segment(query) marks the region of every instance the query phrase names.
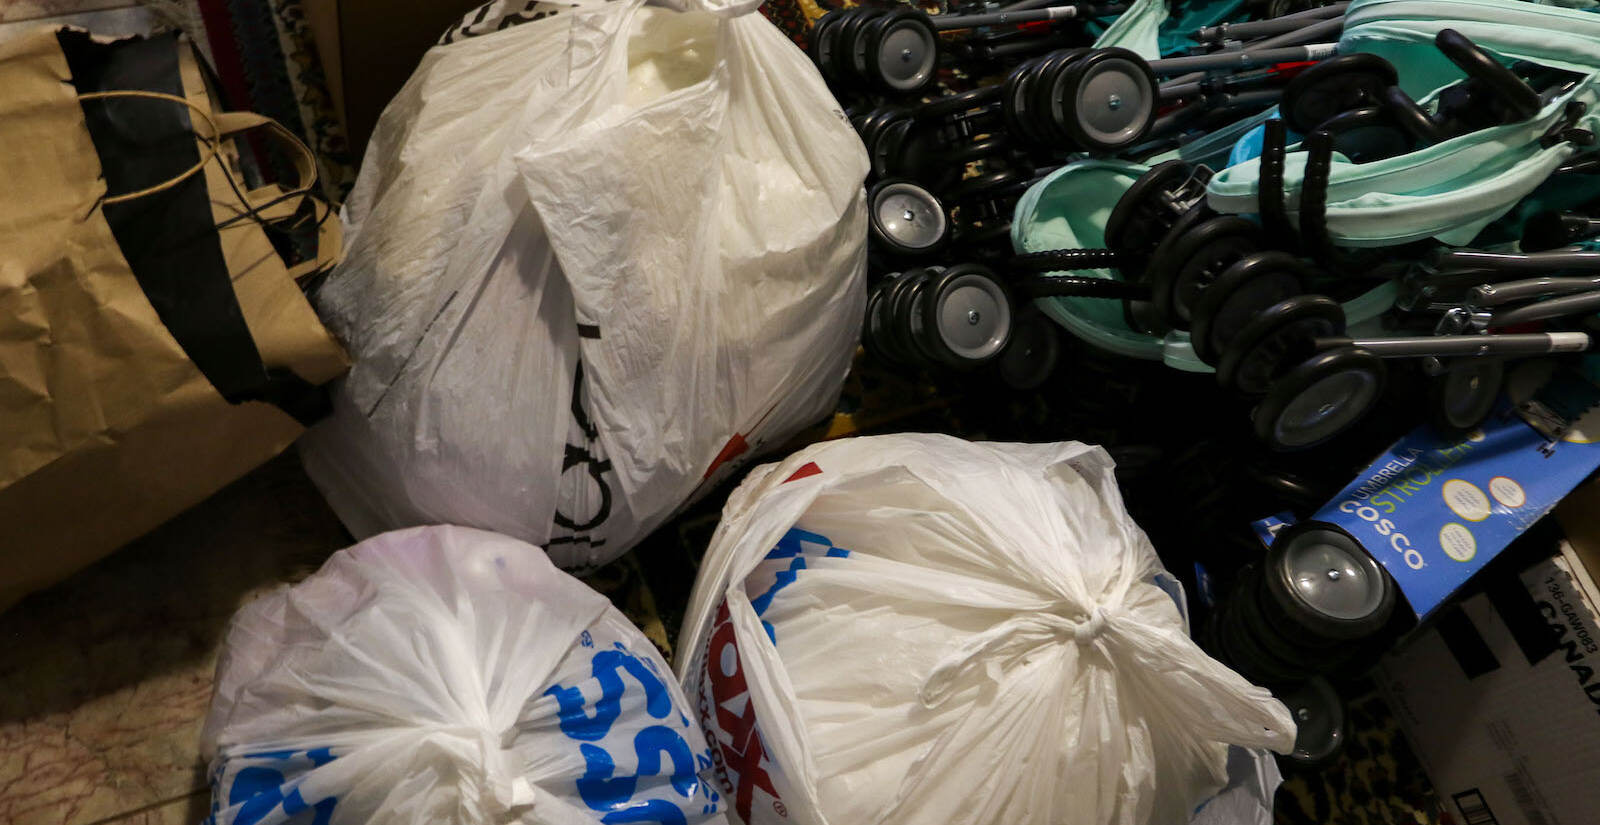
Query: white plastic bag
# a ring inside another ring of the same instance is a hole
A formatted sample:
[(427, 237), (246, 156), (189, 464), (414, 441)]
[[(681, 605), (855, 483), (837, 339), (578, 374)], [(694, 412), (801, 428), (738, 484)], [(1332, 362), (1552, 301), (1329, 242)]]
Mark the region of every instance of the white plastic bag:
[(717, 793), (698, 776), (710, 765), (710, 754), (682, 693), (652, 645), (603, 597), (556, 568), (535, 547), (492, 533), (457, 527), (427, 527), (387, 533), (337, 553), (313, 577), (245, 605), (228, 628), (201, 745), (211, 764), (213, 807), (206, 825), (366, 825), (653, 823), (723, 822)]
[(1288, 752), (1296, 729), (1284, 705), (1204, 654), (1188, 637), (1178, 603), (1157, 581), (1166, 574), (1144, 534), (1125, 513), (1104, 450), (1080, 444), (975, 444), (944, 436), (897, 435), (824, 443), (754, 470), (729, 500), (700, 572), (680, 636), (679, 678), (698, 703), (729, 810), (751, 825), (789, 821), (810, 825), (894, 822), (951, 825), (1130, 825), (1181, 823), (1225, 783), (1229, 744)]
[(487, 528), (543, 545), (563, 567), (607, 562), (760, 449), (776, 446), (832, 410), (856, 345), (865, 298), (865, 152), (809, 60), (747, 2), (683, 0), (682, 10), (644, 6), (644, 0), (582, 0), (575, 6), (498, 6), (499, 21), (473, 13), (434, 47), (380, 119), (345, 212), (348, 255), (319, 291), (316, 305), (356, 359), (335, 396), (336, 414), (302, 441), (306, 467), (348, 527), (360, 537), (407, 524), (454, 523)]

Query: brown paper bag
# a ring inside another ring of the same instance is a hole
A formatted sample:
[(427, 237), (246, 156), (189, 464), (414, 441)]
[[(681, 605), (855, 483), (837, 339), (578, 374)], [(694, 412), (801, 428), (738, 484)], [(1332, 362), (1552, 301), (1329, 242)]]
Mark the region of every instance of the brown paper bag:
[[(318, 388), (346, 369), (346, 356), (315, 316), (294, 278), (330, 267), (338, 253), (338, 217), (311, 196), (311, 155), (286, 131), (256, 114), (214, 113), (210, 96), (190, 48), (175, 36), (144, 40), (119, 51), (72, 30), (44, 30), (0, 45), (0, 491), (0, 609), (96, 560), (183, 510), (289, 446), (315, 414)], [(239, 140), (276, 141), (295, 149), (297, 185), (245, 187)], [(307, 218), (320, 220), (316, 253), (290, 267), (264, 227)], [(150, 141), (129, 123), (151, 117), (189, 130), (182, 141)], [(153, 71), (155, 96), (124, 95), (114, 84), (171, 60), (171, 72)], [(183, 177), (153, 170), (192, 160)]]

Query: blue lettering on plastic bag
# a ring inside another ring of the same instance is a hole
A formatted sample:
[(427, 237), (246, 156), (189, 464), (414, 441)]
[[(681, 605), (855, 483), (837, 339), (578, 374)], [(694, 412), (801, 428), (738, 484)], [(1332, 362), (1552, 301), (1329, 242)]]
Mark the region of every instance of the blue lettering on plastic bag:
[[(808, 545), (823, 548), (824, 557), (844, 558), (850, 556), (850, 551), (833, 545), (830, 538), (798, 528), (791, 528), (764, 557), (768, 560), (792, 558), (789, 568), (776, 572), (773, 582), (767, 590), (752, 600), (752, 606), (758, 617), (765, 614), (777, 593), (795, 581), (800, 570), (806, 569), (805, 553)], [(771, 641), (776, 644), (775, 628), (763, 618), (761, 623)]]
[[(252, 825), (269, 820), (288, 820), (308, 810), (313, 812), (308, 825), (328, 825), (338, 797), (327, 797), (312, 804), (305, 800), (299, 787), (291, 787), (290, 779), (332, 761), (335, 757), (327, 747), (304, 751), (273, 751), (242, 754), (219, 766), (212, 777), (213, 799), (210, 815), (204, 820), (203, 825), (214, 825), (221, 813), (221, 800), (226, 798), (229, 808), (237, 807), (229, 821), (234, 825)], [(245, 761), (254, 762), (233, 772), (224, 794), (221, 787), (227, 765)]]
[(658, 676), (618, 643), (618, 649), (596, 653), (591, 663), (592, 675), (602, 686), (602, 696), (596, 703), (593, 717), (587, 715), (582, 694), (578, 687), (566, 688), (559, 685), (552, 686), (544, 694), (557, 700), (560, 711), (560, 728), (568, 737), (584, 741), (596, 741), (605, 737), (621, 711), (620, 699), (625, 689), (620, 671), (625, 671), (636, 679), (645, 691), (647, 712), (654, 718), (665, 718), (671, 710), (670, 696)]
[[(660, 776), (667, 762), (671, 764), (670, 786), (688, 802), (703, 790), (697, 772), (712, 763), (709, 749), (697, 756), (679, 732), (665, 725), (651, 725), (634, 733), (631, 743), (636, 766), (635, 773), (618, 775), (616, 757), (602, 744), (621, 715), (622, 700), (628, 688), (624, 673), (643, 689), (646, 712), (654, 719), (664, 719), (673, 714), (672, 698), (666, 684), (650, 660), (633, 655), (620, 641), (610, 649), (595, 653), (591, 660), (591, 675), (602, 691), (590, 714), (581, 687), (555, 684), (544, 692), (558, 703), (560, 728), (564, 735), (578, 741), (586, 772), (574, 782), (579, 796), (588, 808), (603, 812), (602, 823), (658, 823), (662, 825), (688, 825), (688, 812), (677, 802), (660, 798), (635, 800), (640, 777)], [(715, 791), (705, 787), (707, 801), (700, 805), (699, 815), (715, 814), (719, 797)], [(692, 724), (681, 710), (676, 721), (686, 730)], [(594, 644), (585, 630), (588, 646)]]

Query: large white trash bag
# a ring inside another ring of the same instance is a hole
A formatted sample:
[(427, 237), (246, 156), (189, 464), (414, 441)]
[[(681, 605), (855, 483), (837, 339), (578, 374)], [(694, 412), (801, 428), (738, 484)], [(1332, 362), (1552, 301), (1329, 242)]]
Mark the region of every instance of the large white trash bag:
[(1203, 653), (1188, 637), (1177, 602), (1154, 580), (1166, 574), (1146, 537), (1125, 512), (1104, 450), (1080, 444), (976, 444), (938, 435), (897, 435), (823, 443), (754, 470), (728, 501), (696, 583), (680, 637), (680, 679), (698, 704), (727, 807), (746, 823), (939, 823), (943, 825), (1168, 825), (1185, 822), (1227, 779), (1227, 744), (1290, 751), (1296, 729), (1286, 707)]
[(644, 0), (579, 0), (575, 7), (500, 3), (471, 14), (433, 49), (381, 117), (345, 211), (347, 258), (317, 292), (316, 307), (352, 352), (356, 364), (335, 393), (335, 415), (302, 442), (306, 468), (357, 537), (415, 524), (454, 523), (490, 529), (545, 546), (558, 565), (581, 568), (605, 563), (760, 450), (777, 446), (833, 409), (857, 341), (865, 299), (865, 151), (808, 58), (755, 10), (758, 3), (680, 0), (681, 11), (644, 5)]
[(250, 602), (234, 617), (227, 632), (201, 746), (210, 763), (213, 803), (208, 825), (438, 825), (640, 823), (671, 825), (724, 821), (717, 792), (700, 778), (711, 757), (684, 695), (654, 648), (605, 598), (554, 567), (536, 547), (496, 534), (459, 527), (423, 527), (384, 534), (337, 553), (313, 577)]

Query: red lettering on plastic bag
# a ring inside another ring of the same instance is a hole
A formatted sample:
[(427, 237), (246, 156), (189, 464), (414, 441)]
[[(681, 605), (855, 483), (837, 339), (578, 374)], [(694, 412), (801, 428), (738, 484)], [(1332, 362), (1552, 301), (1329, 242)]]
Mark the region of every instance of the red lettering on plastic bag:
[(799, 468), (782, 483), (787, 483), (812, 476), (820, 474), (822, 471), (815, 462), (809, 462)]
[(705, 472), (703, 479), (708, 479), (720, 466), (746, 452), (750, 446), (742, 434), (735, 433), (726, 443)]
[(719, 606), (705, 654), (700, 709), (705, 731), (712, 746), (716, 773), (727, 794), (733, 798), (735, 810), (744, 822), (751, 823), (757, 789), (770, 797), (773, 810), (785, 818), (787, 813), (768, 771), (769, 765), (737, 647), (736, 637), (727, 604)]

